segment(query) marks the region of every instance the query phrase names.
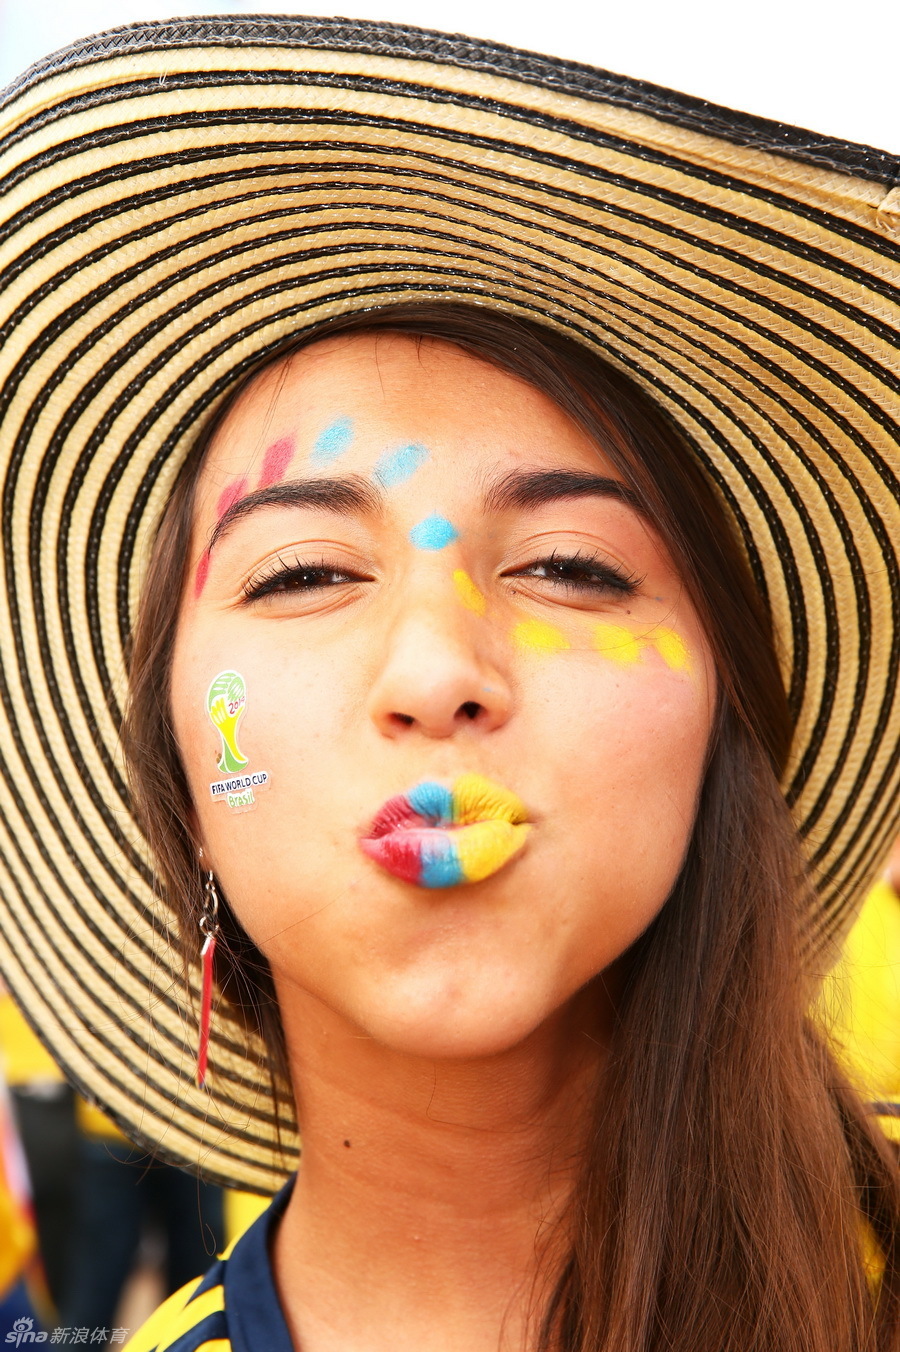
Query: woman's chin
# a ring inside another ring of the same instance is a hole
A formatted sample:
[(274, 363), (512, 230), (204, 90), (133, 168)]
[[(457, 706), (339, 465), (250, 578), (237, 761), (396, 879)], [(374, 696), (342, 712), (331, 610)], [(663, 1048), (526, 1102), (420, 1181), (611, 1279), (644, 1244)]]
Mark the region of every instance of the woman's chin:
[(433, 1060), (476, 1060), (504, 1055), (525, 1043), (559, 1014), (559, 1003), (552, 1000), (536, 1001), (532, 990), (517, 997), (507, 989), (467, 991), (456, 984), (452, 987), (433, 987), (428, 992), (399, 990), (380, 1000), (377, 1006), (357, 1013), (356, 1019), (374, 1041), (396, 1055)]

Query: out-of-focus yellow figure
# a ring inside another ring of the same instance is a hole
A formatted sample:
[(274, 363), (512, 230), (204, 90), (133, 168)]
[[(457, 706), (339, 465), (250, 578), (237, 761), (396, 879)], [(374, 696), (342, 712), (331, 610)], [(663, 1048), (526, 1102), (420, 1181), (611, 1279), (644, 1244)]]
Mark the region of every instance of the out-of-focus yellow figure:
[(37, 1241), (24, 1158), (15, 1128), (5, 1083), (0, 1078), (0, 1303), (29, 1271), (37, 1256)]
[(889, 1138), (900, 1143), (900, 844), (898, 840), (883, 879), (872, 889), (846, 943), (842, 957), (827, 981), (822, 1002), (826, 1026), (842, 1064), (866, 1101), (875, 1105), (881, 1127)]
[[(43, 1316), (49, 1312), (48, 1296), (39, 1247), (27, 1165), (8, 1089), (10, 1069), (14, 1074), (18, 1068), (5, 1054), (4, 1040), (0, 1034), (0, 1312), (8, 1319), (18, 1316), (29, 1317), (33, 1311)], [(0, 1018), (12, 1005), (0, 985)]]

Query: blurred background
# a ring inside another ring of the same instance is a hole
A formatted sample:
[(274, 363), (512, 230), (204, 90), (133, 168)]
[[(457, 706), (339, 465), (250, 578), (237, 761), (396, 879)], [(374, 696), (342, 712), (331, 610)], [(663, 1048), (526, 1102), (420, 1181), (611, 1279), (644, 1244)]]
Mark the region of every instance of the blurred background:
[[(53, 1343), (123, 1344), (164, 1295), (207, 1267), (216, 1252), (260, 1211), (264, 1200), (202, 1187), (191, 1177), (155, 1164), (69, 1088), (0, 988), (0, 1330), (48, 1328)], [(602, 67), (752, 113), (900, 154), (900, 105), (895, 61), (900, 44), (900, 0), (866, 0), (838, 6), (795, 0), (617, 0), (556, 0), (550, 5), (521, 0), (340, 0), (340, 8), (351, 18), (384, 19), (489, 39)], [(900, 1141), (900, 849), (890, 878), (876, 888), (850, 943), (841, 985), (832, 988), (826, 1018), (864, 1089)], [(334, 4), (320, 3), (253, 5), (243, 0), (76, 0), (0, 0), (0, 88), (10, 83), (31, 63), (83, 36), (128, 23), (186, 15), (261, 13), (332, 15)]]

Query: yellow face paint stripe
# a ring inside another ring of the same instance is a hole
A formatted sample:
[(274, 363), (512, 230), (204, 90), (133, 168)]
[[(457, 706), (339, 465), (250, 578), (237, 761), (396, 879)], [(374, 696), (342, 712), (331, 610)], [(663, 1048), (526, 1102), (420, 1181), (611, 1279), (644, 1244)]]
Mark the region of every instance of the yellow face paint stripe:
[(644, 649), (649, 648), (655, 649), (669, 668), (673, 670), (685, 670), (689, 665), (689, 653), (685, 642), (677, 632), (669, 628), (658, 627), (649, 635), (636, 635), (622, 626), (603, 623), (594, 628), (594, 647), (608, 657), (623, 665), (630, 665), (636, 662)]
[(460, 568), (453, 571), (453, 580), (459, 597), (463, 604), (476, 613), (484, 615), (486, 608), (486, 599), (466, 572)]
[(539, 620), (532, 619), (516, 624), (513, 630), (513, 638), (521, 647), (541, 651), (557, 651), (570, 648), (571, 644), (563, 633), (553, 626)]
[(689, 656), (687, 647), (680, 635), (672, 629), (660, 628), (655, 631), (654, 636), (651, 642), (666, 664), (673, 670), (681, 670), (687, 668), (689, 661)]
[(636, 662), (640, 655), (640, 642), (631, 631), (621, 626), (606, 623), (595, 626), (594, 635), (594, 647), (606, 656), (623, 665), (630, 665)]

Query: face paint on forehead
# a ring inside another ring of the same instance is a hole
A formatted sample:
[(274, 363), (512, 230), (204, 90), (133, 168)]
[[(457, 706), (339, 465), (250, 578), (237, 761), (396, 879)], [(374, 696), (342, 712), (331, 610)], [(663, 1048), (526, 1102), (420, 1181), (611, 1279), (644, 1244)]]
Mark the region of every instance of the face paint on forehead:
[(429, 451), (424, 445), (413, 443), (385, 451), (379, 458), (374, 467), (373, 476), (384, 488), (394, 487), (410, 478), (429, 456)]
[(285, 436), (271, 444), (265, 451), (258, 488), (268, 488), (282, 479), (294, 455), (295, 449), (295, 442), (293, 437)]
[(438, 514), (431, 514), (416, 524), (409, 533), (409, 538), (414, 546), (423, 550), (436, 551), (443, 548), (458, 538), (459, 533), (448, 519)]
[(322, 430), (316, 439), (310, 455), (310, 461), (317, 465), (326, 465), (340, 457), (352, 444), (354, 437), (353, 420), (344, 416), (332, 422)]
[(218, 523), (229, 510), (246, 494), (248, 486), (248, 480), (246, 476), (241, 476), (232, 481), (223, 490), (219, 496), (216, 506), (216, 522)]

